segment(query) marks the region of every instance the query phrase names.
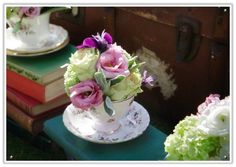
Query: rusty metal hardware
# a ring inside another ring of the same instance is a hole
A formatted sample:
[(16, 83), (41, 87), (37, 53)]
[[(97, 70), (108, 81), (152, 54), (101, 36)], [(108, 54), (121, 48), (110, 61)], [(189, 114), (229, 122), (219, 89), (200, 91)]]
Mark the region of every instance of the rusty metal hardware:
[(191, 18), (184, 16), (180, 15), (177, 17), (177, 21), (176, 25), (177, 27), (176, 32), (176, 57), (177, 61), (185, 62), (188, 61), (192, 60), (196, 55), (199, 48), (201, 39), (200, 28), (200, 22)]

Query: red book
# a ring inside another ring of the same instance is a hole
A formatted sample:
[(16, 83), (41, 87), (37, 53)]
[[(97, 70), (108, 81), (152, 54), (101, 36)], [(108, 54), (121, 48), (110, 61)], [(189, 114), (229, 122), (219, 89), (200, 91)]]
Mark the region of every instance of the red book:
[(42, 85), (31, 80), (19, 74), (8, 69), (7, 70), (7, 86), (8, 86), (16, 90), (33, 98), (42, 103), (47, 102), (51, 100), (64, 94), (65, 94), (64, 85), (64, 79), (63, 77), (52, 82), (46, 85)]
[(37, 134), (41, 132), (43, 129), (43, 125), (44, 121), (62, 113), (65, 109), (68, 104), (61, 106), (51, 110), (49, 113), (39, 115), (38, 117), (32, 117), (28, 115), (22, 110), (20, 109), (16, 106), (10, 101), (8, 99), (7, 104), (7, 116), (17, 123), (20, 126), (28, 131), (33, 134)]
[(7, 99), (8, 99), (12, 102), (19, 108), (29, 115), (34, 117), (38, 115), (42, 114), (49, 111), (50, 110), (59, 106), (61, 106), (65, 104), (67, 104), (71, 101), (70, 100), (66, 93), (62, 95), (57, 98), (45, 103), (42, 103), (32, 98), (31, 97), (21, 93), (9, 87), (7, 87)]

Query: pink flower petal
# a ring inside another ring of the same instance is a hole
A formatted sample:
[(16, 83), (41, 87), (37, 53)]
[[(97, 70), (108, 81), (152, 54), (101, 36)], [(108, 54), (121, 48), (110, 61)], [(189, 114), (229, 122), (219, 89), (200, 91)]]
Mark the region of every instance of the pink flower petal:
[(103, 100), (103, 93), (102, 91), (95, 81), (91, 80), (87, 80), (82, 82), (81, 82), (72, 87), (71, 90), (70, 98), (73, 105), (84, 110), (86, 110), (92, 107), (92, 106), (96, 106), (101, 104)]
[(108, 50), (102, 53), (97, 64), (97, 69), (102, 70), (107, 79), (108, 78), (114, 78), (119, 75), (123, 75), (128, 76), (130, 73), (128, 69), (128, 59), (126, 58), (124, 50), (120, 47), (115, 45), (112, 45)]

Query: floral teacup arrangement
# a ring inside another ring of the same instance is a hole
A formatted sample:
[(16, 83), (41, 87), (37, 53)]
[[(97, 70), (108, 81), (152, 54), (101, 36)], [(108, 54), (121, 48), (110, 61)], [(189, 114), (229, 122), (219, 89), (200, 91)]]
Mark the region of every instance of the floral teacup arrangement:
[(83, 112), (89, 112), (95, 121), (95, 129), (102, 131), (113, 131), (119, 127), (118, 119), (127, 111), (130, 104), (132, 103), (134, 96), (142, 92), (141, 88), (142, 84), (149, 84), (153, 81), (152, 77), (147, 77), (145, 71), (145, 75), (143, 78), (139, 69), (142, 63), (138, 63), (136, 60), (137, 57), (133, 57), (120, 46), (113, 42), (113, 40), (110, 34), (103, 31), (101, 35), (99, 34), (86, 38), (81, 45), (76, 48), (78, 49), (70, 58), (70, 63), (67, 67), (67, 70), (64, 76), (65, 80), (64, 82), (66, 91), (70, 97), (72, 104)]
[(208, 97), (207, 97), (205, 102), (198, 106), (198, 113), (195, 115), (187, 116), (181, 121), (177, 124), (174, 130), (174, 133), (168, 136), (165, 142), (165, 150), (168, 154), (166, 158), (168, 160), (229, 160), (229, 135), (230, 105), (229, 96), (221, 100), (219, 95), (215, 94), (212, 94)]
[[(7, 24), (12, 28), (15, 33), (23, 29), (27, 29), (29, 25), (27, 25), (27, 22), (32, 21), (37, 19), (37, 17), (42, 16), (48, 17), (50, 13), (57, 11), (64, 10), (67, 8), (63, 7), (35, 7), (31, 6), (29, 7), (7, 7), (6, 9), (7, 15), (6, 13), (7, 19)], [(47, 21), (49, 21), (48, 19)]]
[(7, 30), (7, 34), (8, 38), (12, 38), (14, 39), (14, 43), (20, 43), (16, 45), (22, 45), (22, 47), (30, 47), (35, 45), (36, 46), (41, 47), (40, 44), (41, 42), (43, 45), (49, 36), (50, 32), (49, 21), (50, 15), (52, 12), (69, 9), (66, 7), (45, 7), (30, 6), (26, 7), (7, 7), (6, 9), (7, 25), (9, 26)]

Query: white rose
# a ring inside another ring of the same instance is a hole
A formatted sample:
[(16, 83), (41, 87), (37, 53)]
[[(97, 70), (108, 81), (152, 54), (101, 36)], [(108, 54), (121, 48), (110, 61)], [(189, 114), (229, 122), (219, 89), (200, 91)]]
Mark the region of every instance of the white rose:
[(198, 114), (205, 115), (209, 115), (209, 114), (211, 107), (216, 105), (221, 102), (220, 98), (218, 97), (221, 97), (217, 94), (213, 94), (209, 95), (206, 99), (205, 102), (204, 102), (198, 106)]
[(230, 111), (229, 106), (225, 106), (217, 106), (213, 108), (209, 113), (208, 111), (208, 115), (202, 115), (198, 118), (200, 118), (200, 124), (198, 128), (202, 130), (204, 132), (209, 135), (217, 136), (221, 136), (229, 134), (229, 116), (230, 114), (229, 109)]
[(90, 79), (92, 79), (96, 70), (96, 65), (99, 55), (98, 51), (96, 49), (92, 48), (86, 48), (78, 50), (70, 57), (70, 62), (73, 66), (74, 64), (74, 72), (76, 72), (80, 81), (84, 81)]

